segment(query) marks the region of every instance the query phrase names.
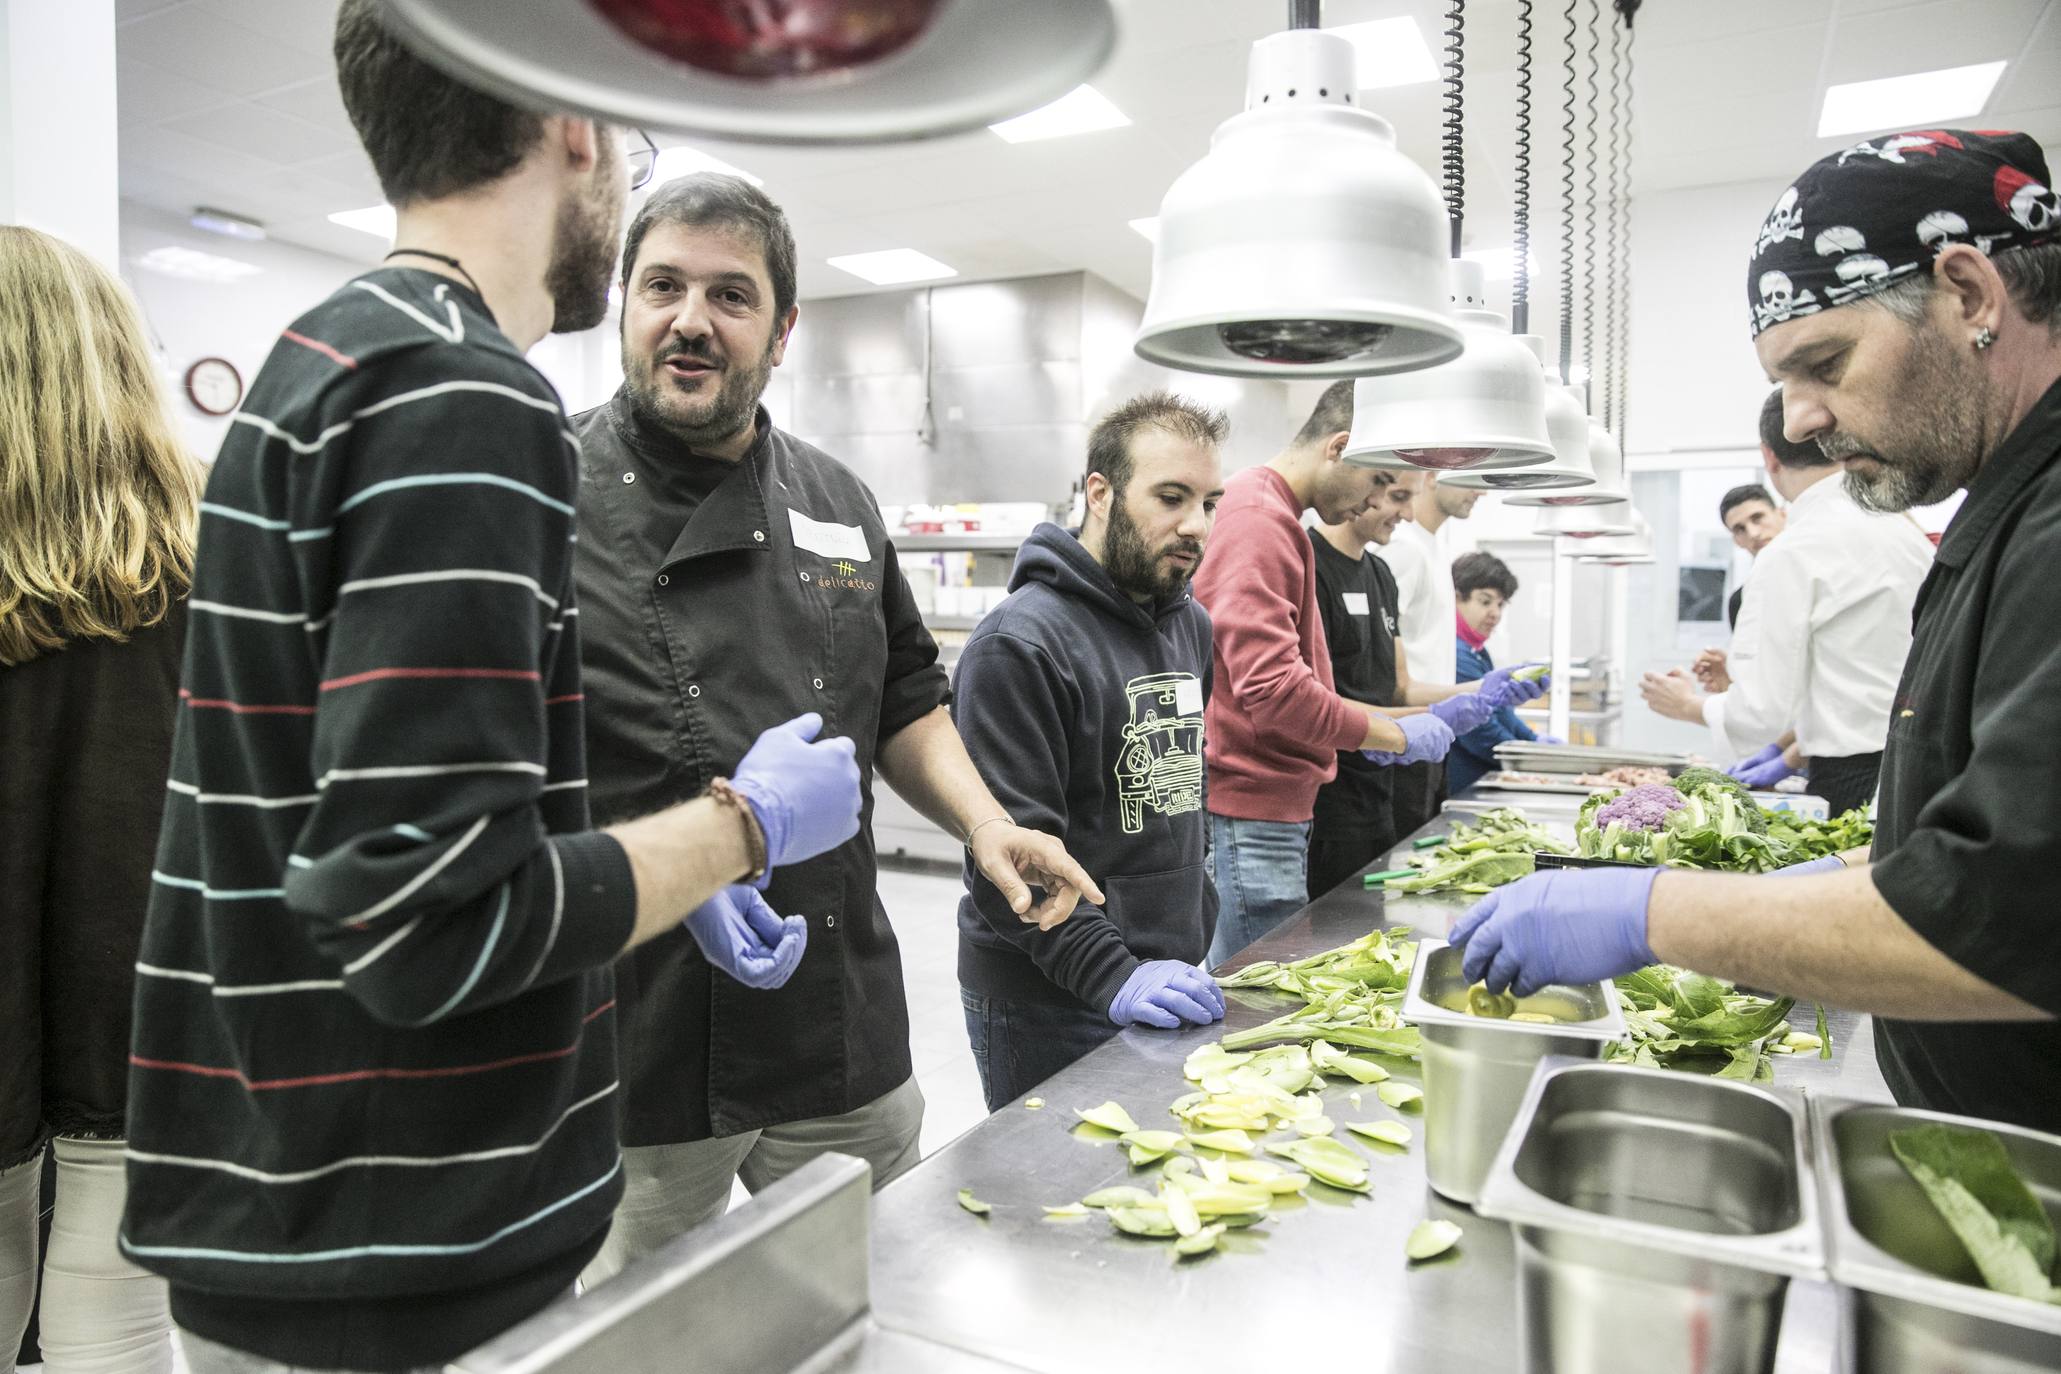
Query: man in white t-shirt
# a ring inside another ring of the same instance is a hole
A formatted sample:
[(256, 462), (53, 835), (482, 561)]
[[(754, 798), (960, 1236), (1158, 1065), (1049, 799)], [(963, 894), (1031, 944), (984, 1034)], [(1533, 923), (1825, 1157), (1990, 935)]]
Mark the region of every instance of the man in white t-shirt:
[[(1422, 685), (1450, 685), (1456, 683), (1456, 598), (1451, 575), (1451, 557), (1435, 536), (1448, 520), (1468, 518), (1482, 493), (1440, 484), (1428, 472), (1421, 480), (1413, 505), (1412, 520), (1397, 527), (1389, 543), (1374, 550), (1394, 575), (1399, 590), (1400, 634), (1410, 681)], [(1394, 769), (1395, 834), (1406, 836), (1437, 814), (1445, 798), (1445, 765), (1443, 761)]]

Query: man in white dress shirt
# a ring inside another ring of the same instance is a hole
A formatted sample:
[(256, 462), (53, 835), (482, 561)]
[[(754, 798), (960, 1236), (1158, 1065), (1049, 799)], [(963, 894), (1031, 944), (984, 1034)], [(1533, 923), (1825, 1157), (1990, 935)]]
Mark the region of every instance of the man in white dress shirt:
[(1934, 546), (1909, 516), (1869, 513), (1856, 504), (1840, 480), (1841, 468), (1813, 442), (1791, 443), (1777, 427), (1762, 456), (1770, 483), (1788, 505), (1786, 527), (1761, 553), (1751, 569), (1729, 657), (1729, 689), (1704, 695), (1682, 670), (1645, 677), (1641, 690), (1652, 709), (1666, 717), (1709, 726), (1718, 756), (1732, 758), (1770, 750), (1794, 727), (1795, 748), (1807, 761), (1809, 791), (1827, 800), (1834, 814), (1869, 803), (1875, 791), (1895, 690), (1911, 645), (1912, 605), (1931, 564)]

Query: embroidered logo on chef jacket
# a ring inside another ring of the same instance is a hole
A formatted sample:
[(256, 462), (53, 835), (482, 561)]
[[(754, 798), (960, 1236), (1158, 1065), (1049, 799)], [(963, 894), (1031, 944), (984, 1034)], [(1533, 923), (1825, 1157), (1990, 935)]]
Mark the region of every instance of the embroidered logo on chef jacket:
[(1204, 772), (1203, 695), (1200, 680), (1191, 673), (1177, 672), (1138, 677), (1125, 685), (1129, 711), (1115, 770), (1122, 827), (1126, 833), (1141, 833), (1147, 810), (1170, 816), (1201, 810)]
[(870, 593), (878, 590), (878, 581), (862, 576), (862, 565), (873, 561), (863, 528), (816, 520), (790, 508), (788, 513), (793, 540), (797, 550), (815, 554), (830, 561), (828, 569), (815, 577), (817, 584), (829, 590)]

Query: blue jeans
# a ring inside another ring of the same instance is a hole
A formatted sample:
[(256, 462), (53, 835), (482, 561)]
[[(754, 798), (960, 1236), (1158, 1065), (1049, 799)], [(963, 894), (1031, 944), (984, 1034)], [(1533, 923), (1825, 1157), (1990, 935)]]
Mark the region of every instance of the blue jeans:
[(1217, 926), (1208, 956), (1209, 967), (1215, 968), (1308, 905), (1307, 866), (1311, 822), (1287, 823), (1226, 817), (1210, 813), (1211, 866), (1219, 901)]
[(985, 997), (962, 988), (961, 998), (972, 1051), (989, 1111), (997, 1111), (1114, 1037), (1119, 1030), (1105, 1015), (1083, 1006), (1069, 1007)]

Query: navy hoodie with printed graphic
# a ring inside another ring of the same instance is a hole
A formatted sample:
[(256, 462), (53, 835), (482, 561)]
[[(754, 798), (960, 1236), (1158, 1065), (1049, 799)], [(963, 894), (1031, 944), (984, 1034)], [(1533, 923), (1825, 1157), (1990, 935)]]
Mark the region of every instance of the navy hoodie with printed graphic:
[(1122, 594), (1073, 533), (1041, 523), (1019, 551), (1008, 598), (979, 624), (958, 660), (951, 710), (982, 778), (1018, 825), (1057, 835), (1106, 893), (1101, 908), (1083, 901), (1067, 922), (1044, 934), (1023, 922), (968, 860), (959, 915), (959, 977), (966, 990), (992, 998), (1105, 1010), (1140, 962), (1166, 958), (1201, 964), (1213, 935), (1218, 901), (1205, 867), (1204, 710), (1212, 664), (1210, 619), (1187, 592), (1147, 607)]

